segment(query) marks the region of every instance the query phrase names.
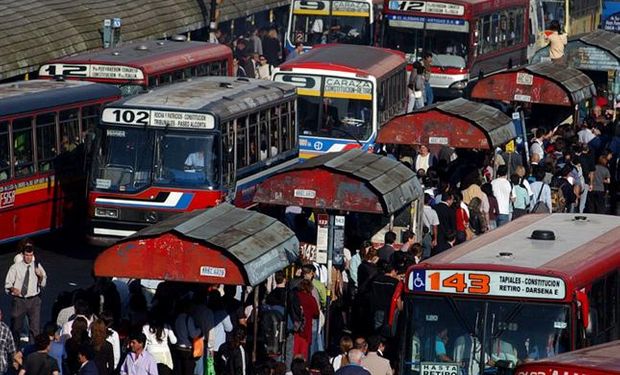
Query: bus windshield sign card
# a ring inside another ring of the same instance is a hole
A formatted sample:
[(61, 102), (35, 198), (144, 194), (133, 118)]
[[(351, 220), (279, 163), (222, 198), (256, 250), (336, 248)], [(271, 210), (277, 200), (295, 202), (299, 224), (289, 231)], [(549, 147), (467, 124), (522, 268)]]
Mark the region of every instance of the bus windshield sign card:
[(562, 300), (566, 295), (566, 289), (565, 282), (560, 278), (521, 273), (486, 271), (456, 270), (416, 270), (409, 273), (408, 288), (413, 291), (457, 294), (514, 297)]
[(211, 114), (184, 112), (163, 111), (157, 110), (135, 109), (109, 108), (105, 108), (102, 115), (103, 122), (107, 123), (146, 126), (199, 129), (214, 129), (215, 125), (213, 116)]
[(459, 364), (446, 363), (422, 362), (420, 365), (420, 375), (460, 375)]

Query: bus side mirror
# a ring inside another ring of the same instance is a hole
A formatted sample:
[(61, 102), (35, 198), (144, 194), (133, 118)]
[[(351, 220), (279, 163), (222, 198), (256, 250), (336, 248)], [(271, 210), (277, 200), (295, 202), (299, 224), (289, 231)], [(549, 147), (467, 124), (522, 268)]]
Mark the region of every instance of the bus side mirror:
[(497, 367), (497, 371), (496, 374), (499, 375), (514, 375), (515, 363), (509, 360), (499, 360), (495, 362), (495, 366)]
[(590, 310), (589, 305), (589, 301), (586, 292), (583, 290), (577, 290), (576, 293), (576, 299), (580, 308), (581, 317), (584, 330), (587, 330), (589, 325)]

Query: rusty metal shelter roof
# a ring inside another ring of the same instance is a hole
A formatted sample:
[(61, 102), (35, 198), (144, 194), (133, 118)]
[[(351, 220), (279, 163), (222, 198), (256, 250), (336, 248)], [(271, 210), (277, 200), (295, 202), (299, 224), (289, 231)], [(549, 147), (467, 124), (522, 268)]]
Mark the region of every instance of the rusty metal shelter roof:
[(398, 161), (357, 149), (321, 155), (278, 173), (260, 184), (254, 199), (255, 202), (280, 205), (295, 205), (306, 207), (390, 215), (412, 201), (423, 198), (423, 190), (414, 172)]
[(476, 148), (491, 149), (504, 144), (517, 136), (512, 119), (497, 109), (485, 104), (471, 101), (462, 98), (458, 98), (450, 101), (440, 102), (405, 115), (397, 116), (380, 129), (376, 142), (386, 144), (440, 144), (460, 148)]
[(517, 101), (565, 106), (572, 106), (594, 96), (596, 92), (593, 81), (586, 75), (577, 69), (550, 62), (542, 62), (492, 74), (477, 81), (471, 91), (471, 98), (496, 100)]
[(299, 243), (293, 232), (283, 224), (275, 219), (260, 213), (243, 209), (225, 203), (215, 207), (181, 214), (146, 228), (122, 240), (99, 255), (95, 262), (95, 274), (101, 276), (112, 276), (194, 282), (215, 282), (220, 283), (256, 285), (275, 272), (289, 265), (291, 261), (297, 258)]
[(620, 34), (619, 34), (604, 30), (597, 30), (590, 33), (578, 36), (577, 39), (585, 43), (602, 49), (610, 53), (620, 60)]
[[(122, 41), (128, 41), (163, 38), (199, 29), (208, 25), (209, 0), (145, 0), (123, 1), (79, 0), (26, 0), (20, 1), (0, 0), (0, 51), (0, 81), (37, 70), (38, 66), (56, 58), (100, 48), (102, 44), (101, 30), (104, 19), (118, 17), (122, 19), (121, 35)], [(257, 12), (287, 5), (290, 1), (280, 0), (225, 0), (219, 7), (220, 13), (219, 22), (247, 16)]]

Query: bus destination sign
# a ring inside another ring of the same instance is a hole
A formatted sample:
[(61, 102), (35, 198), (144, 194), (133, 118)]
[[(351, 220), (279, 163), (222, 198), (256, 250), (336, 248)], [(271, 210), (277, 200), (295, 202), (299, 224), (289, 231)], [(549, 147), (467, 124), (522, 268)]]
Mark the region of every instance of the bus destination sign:
[(112, 79), (133, 80), (143, 80), (144, 76), (143, 72), (137, 68), (125, 66), (94, 64), (67, 64), (57, 63), (43, 65), (38, 72), (42, 76), (54, 76), (61, 75), (66, 77), (87, 78)]
[(397, 0), (391, 0), (389, 3), (389, 9), (399, 11), (408, 11), (449, 15), (460, 16), (464, 15), (464, 6), (462, 5), (446, 3), (441, 2), (425, 1)]
[(102, 121), (106, 123), (143, 126), (179, 128), (198, 129), (215, 129), (215, 124), (213, 115), (201, 113), (180, 112), (139, 109), (113, 108), (105, 108), (102, 115)]
[(566, 296), (566, 284), (561, 278), (519, 273), (487, 271), (457, 270), (421, 270), (415, 269), (409, 275), (407, 283), (409, 289), (413, 291), (458, 294), (510, 297), (563, 300)]
[(332, 11), (333, 15), (341, 15), (345, 16), (347, 15), (366, 16), (370, 16), (370, 7), (368, 3), (352, 1), (344, 1), (336, 0), (332, 2)]
[(326, 77), (324, 87), (324, 97), (347, 98), (352, 98), (366, 100), (372, 100), (372, 83), (368, 81), (354, 79), (330, 77)]

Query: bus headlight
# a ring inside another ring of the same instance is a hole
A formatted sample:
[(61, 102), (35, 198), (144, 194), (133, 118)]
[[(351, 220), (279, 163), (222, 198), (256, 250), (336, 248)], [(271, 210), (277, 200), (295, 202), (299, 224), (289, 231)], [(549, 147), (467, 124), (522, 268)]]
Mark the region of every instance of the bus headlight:
[(454, 83), (449, 86), (451, 89), (464, 90), (467, 85), (467, 81), (463, 80), (464, 81), (459, 81)]
[(115, 208), (108, 208), (96, 207), (95, 209), (94, 216), (97, 217), (113, 219), (118, 219), (119, 215), (119, 210)]

